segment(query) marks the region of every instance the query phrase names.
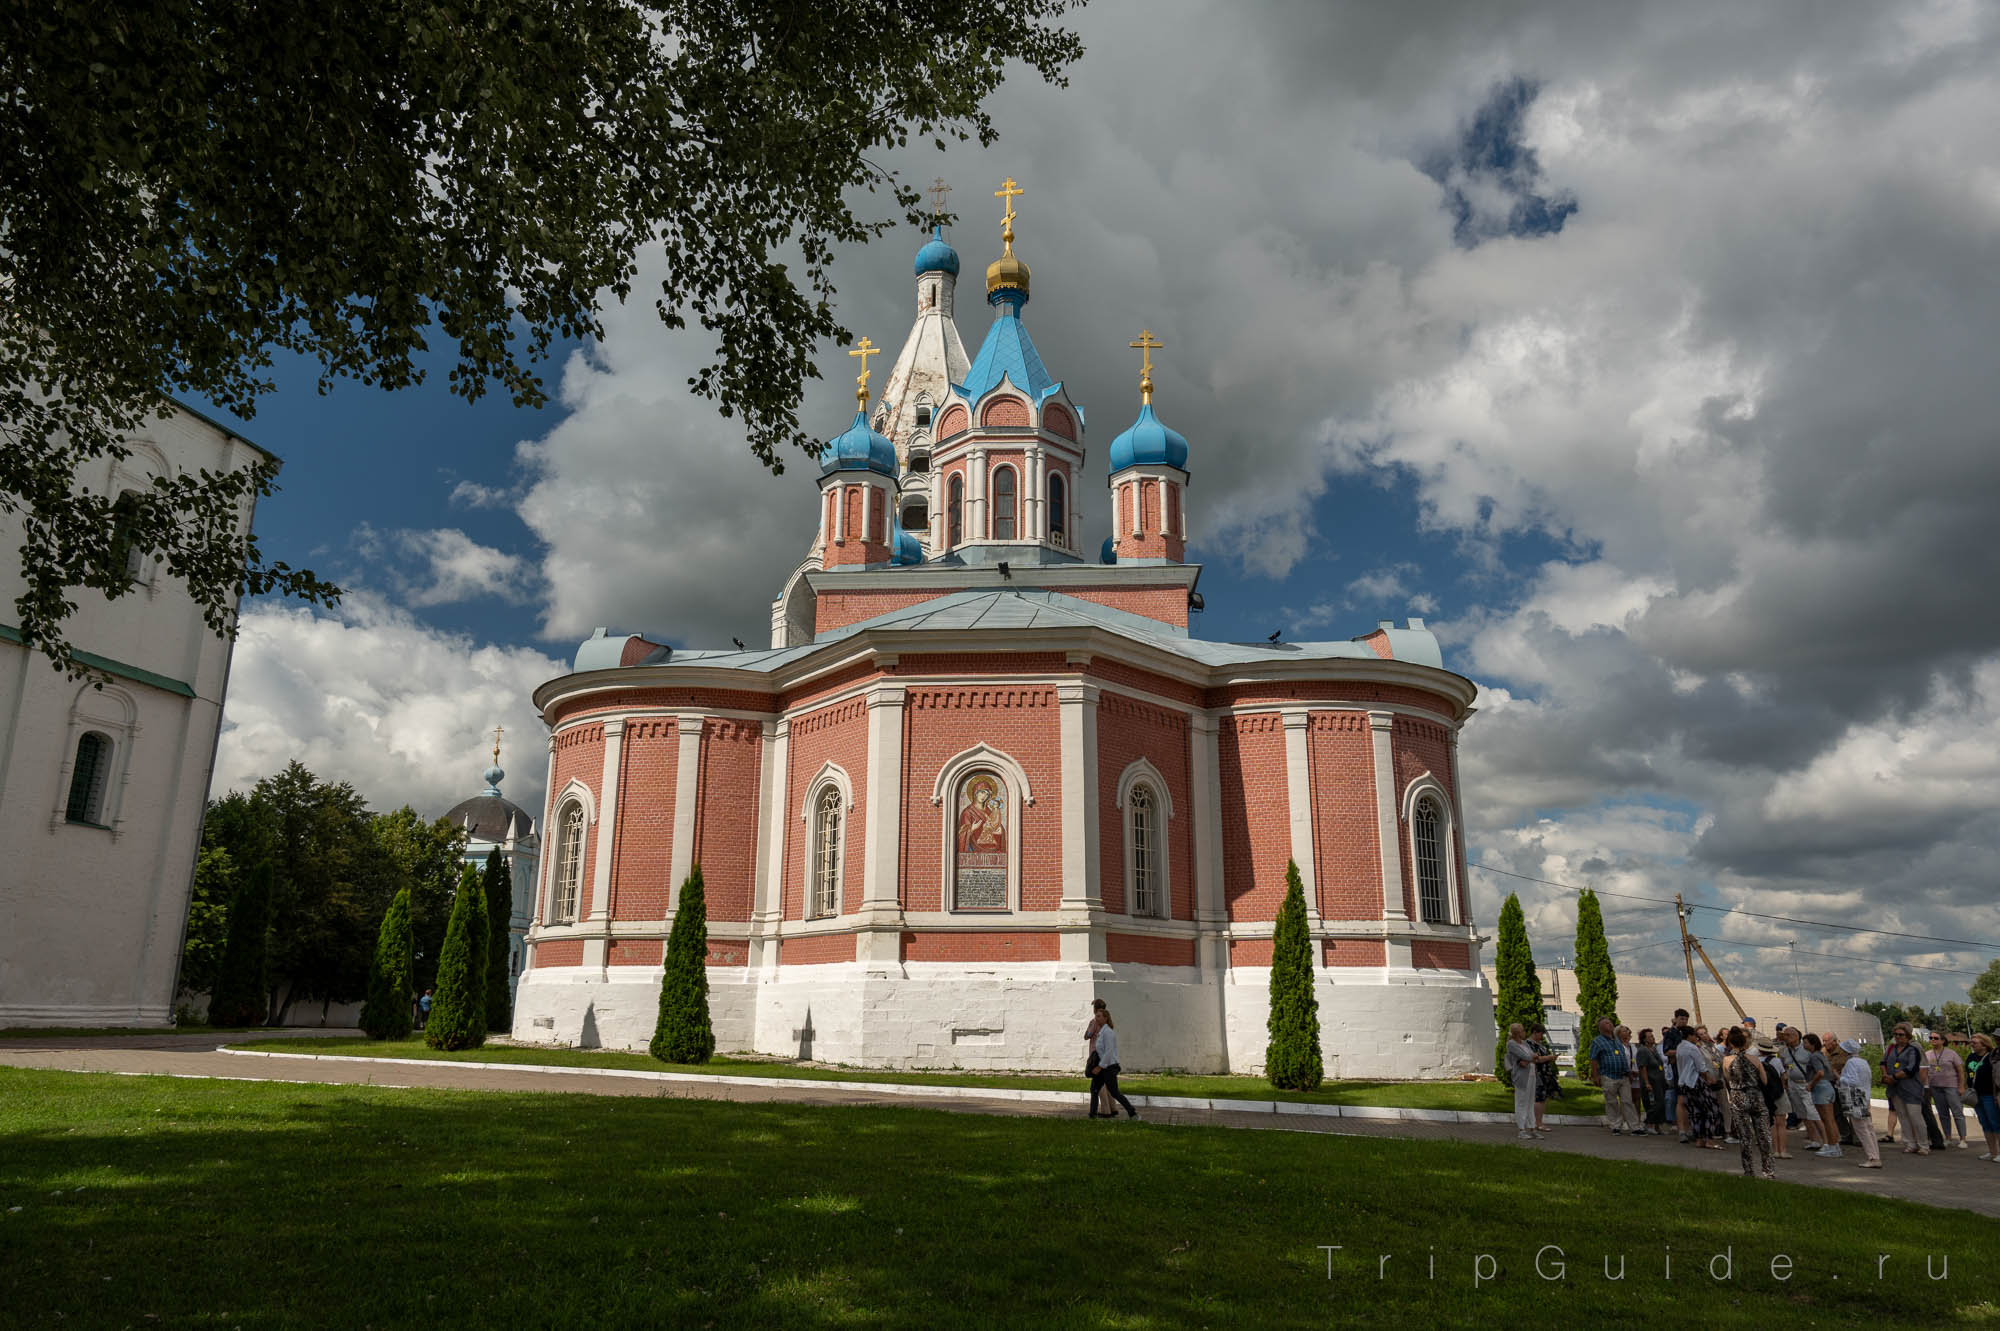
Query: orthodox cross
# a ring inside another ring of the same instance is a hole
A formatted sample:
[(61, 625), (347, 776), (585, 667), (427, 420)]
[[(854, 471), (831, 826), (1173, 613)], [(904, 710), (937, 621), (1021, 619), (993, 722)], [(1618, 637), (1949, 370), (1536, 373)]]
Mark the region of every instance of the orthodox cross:
[(1003, 219), (1003, 242), (1006, 254), (1011, 254), (1011, 245), (1014, 238), (1012, 224), (1017, 215), (1013, 206), (1013, 199), (1025, 193), (1010, 176), (1005, 180), (1001, 189), (995, 191), (995, 197), (1003, 197), (1005, 208)]
[(1140, 339), (1127, 344), (1132, 348), (1142, 350), (1142, 372), (1140, 384), (1143, 403), (1150, 403), (1153, 389), (1150, 354), (1152, 350), (1163, 348), (1164, 344), (1154, 338), (1149, 329), (1142, 331)]
[(494, 734), (495, 739), (493, 753), (494, 766), (498, 766), (500, 759), (500, 740), (504, 731), (503, 727), (495, 725)]
[(925, 192), (932, 196), (934, 218), (941, 217), (944, 210), (945, 198), (951, 191), (950, 187), (941, 176), (936, 178), (933, 183)]
[(861, 371), (857, 378), (857, 398), (860, 409), (865, 412), (869, 398), (868, 381), (870, 374), (867, 357), (880, 353), (881, 348), (874, 346), (867, 337), (863, 336), (854, 348), (847, 353), (852, 357), (859, 357), (861, 361)]

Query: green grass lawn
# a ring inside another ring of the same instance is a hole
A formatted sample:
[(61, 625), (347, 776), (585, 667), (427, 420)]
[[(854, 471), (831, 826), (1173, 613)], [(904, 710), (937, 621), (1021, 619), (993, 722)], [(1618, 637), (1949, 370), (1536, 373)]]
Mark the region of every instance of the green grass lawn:
[[(666, 1065), (641, 1052), (493, 1046), (453, 1053), (430, 1050), (419, 1037), (400, 1041), (321, 1039), (260, 1040), (243, 1048), (281, 1052), (703, 1073), (714, 1075), (995, 1088), (1084, 1091), (1086, 1084), (1081, 1076), (892, 1071), (804, 1066), (781, 1061), (718, 1058), (701, 1065)], [(1512, 1091), (1496, 1082), (1427, 1082), (1353, 1081), (1327, 1082), (1317, 1093), (1278, 1092), (1260, 1077), (1173, 1074), (1120, 1076), (1121, 1088), (1128, 1094), (1220, 1099), (1283, 1100), (1309, 1103), (1512, 1112)], [(1601, 1115), (1601, 1093), (1587, 1084), (1564, 1079), (1565, 1098), (1550, 1107), (1557, 1114)]]
[[(1707, 1327), (1960, 1326), (2000, 1318), (1988, 1264), (2000, 1227), (1973, 1214), (1651, 1165), (1471, 1144), (954, 1114), (917, 1108), (862, 1109), (97, 1076), (0, 1068), (0, 1313), (8, 1326), (489, 1326), (1217, 1328), (1488, 1325), (1616, 1316)], [(1542, 1245), (1561, 1246), (1566, 1278), (1545, 1283), (1532, 1267)], [(1949, 1258), (1948, 1280), (1923, 1278), (1927, 1253)], [(1704, 1269), (1727, 1249), (1734, 1275), (1718, 1283)], [(1625, 1281), (1604, 1279), (1603, 1255), (1624, 1255)], [(1788, 1284), (1770, 1275), (1778, 1254), (1794, 1265)], [(1890, 1253), (1887, 1281), (1872, 1280), (1878, 1253)]]

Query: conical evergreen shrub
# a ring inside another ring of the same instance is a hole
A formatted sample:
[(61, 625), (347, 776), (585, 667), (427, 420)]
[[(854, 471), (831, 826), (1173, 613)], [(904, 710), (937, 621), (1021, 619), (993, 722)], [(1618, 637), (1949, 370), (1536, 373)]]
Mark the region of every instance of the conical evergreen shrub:
[(486, 1026), (488, 1033), (507, 1034), (511, 1031), (510, 957), (512, 901), (511, 865), (497, 847), (490, 852), (486, 862), (483, 880), (488, 924), (488, 936), (485, 999)]
[(1309, 1091), (1318, 1088), (1324, 1076), (1313, 962), (1302, 881), (1295, 862), (1288, 862), (1286, 894), (1275, 924), (1270, 980), (1270, 1007), (1268, 1021), (1267, 1076), (1274, 1088)]
[(657, 1024), (649, 1049), (654, 1058), (671, 1063), (703, 1063), (710, 1058), (716, 1048), (709, 1010), (706, 971), (707, 946), (705, 892), (700, 866), (696, 864), (681, 889), (667, 944)]
[(252, 867), (230, 903), (225, 945), (210, 1003), (207, 1022), (212, 1026), (255, 1026), (265, 1022), (270, 997), (266, 978), (266, 961), (274, 872), (271, 862), (264, 860)]
[(1504, 1050), (1508, 1026), (1517, 1021), (1525, 1025), (1545, 1021), (1538, 976), (1525, 927), (1524, 915), (1516, 894), (1509, 894), (1500, 912), (1495, 957), (1496, 994), (1495, 999), (1495, 1018), (1497, 1029), (1494, 1066), (1496, 1075), (1505, 1081)]
[(482, 1046), (486, 1033), (485, 981), (488, 932), (484, 890), (475, 867), (464, 866), (440, 956), (432, 1010), (425, 1028), (426, 1045), (437, 1050), (460, 1050)]
[(366, 1001), (359, 1022), (371, 1040), (402, 1039), (412, 1031), (412, 990), (413, 942), (410, 891), (406, 888), (398, 891), (383, 918), (370, 970)]
[(1619, 1020), (1616, 1010), (1618, 998), (1616, 976), (1610, 960), (1600, 904), (1594, 892), (1586, 890), (1579, 896), (1574, 954), (1578, 1009), (1581, 1016), (1582, 1039), (1586, 1047), (1590, 1038), (1594, 1037), (1599, 1019), (1608, 1017), (1616, 1025)]

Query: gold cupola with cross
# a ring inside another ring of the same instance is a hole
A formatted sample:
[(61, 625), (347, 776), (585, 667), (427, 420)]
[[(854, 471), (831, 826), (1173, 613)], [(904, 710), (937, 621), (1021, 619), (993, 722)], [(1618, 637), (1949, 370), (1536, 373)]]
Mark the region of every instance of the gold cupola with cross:
[(1002, 199), (1005, 207), (1002, 230), (1003, 255), (988, 266), (986, 280), (989, 303), (1004, 293), (1017, 293), (1022, 302), (1028, 297), (1031, 275), (1028, 266), (1013, 253), (1012, 247), (1015, 237), (1013, 224), (1017, 216), (1012, 200), (1026, 192), (1009, 176), (994, 196)]

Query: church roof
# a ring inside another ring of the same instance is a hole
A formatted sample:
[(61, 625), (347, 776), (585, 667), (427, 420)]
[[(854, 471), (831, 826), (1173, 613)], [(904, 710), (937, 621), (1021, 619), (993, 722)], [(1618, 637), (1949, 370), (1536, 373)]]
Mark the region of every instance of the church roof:
[(497, 844), (507, 840), (510, 833), (517, 838), (526, 836), (533, 831), (533, 820), (527, 812), (490, 788), (487, 792), (461, 802), (450, 809), (444, 817), (454, 826), (466, 828), (471, 840)]
[(930, 271), (941, 271), (956, 276), (960, 270), (960, 260), (955, 250), (943, 239), (941, 227), (934, 229), (933, 236), (918, 251), (914, 260), (914, 271), (917, 276)]
[(1060, 387), (1047, 370), (1016, 310), (1002, 306), (962, 383), (952, 390), (969, 402), (976, 402), (1006, 379), (1038, 403), (1052, 390)]
[(1108, 471), (1115, 473), (1129, 467), (1143, 465), (1164, 465), (1185, 470), (1189, 450), (1186, 438), (1157, 419), (1150, 402), (1142, 406), (1134, 424), (1114, 439), (1108, 454)]
[(849, 428), (830, 442), (821, 456), (823, 475), (838, 471), (869, 470), (895, 478), (900, 474), (894, 445), (885, 437), (870, 428), (863, 413), (857, 411)]

